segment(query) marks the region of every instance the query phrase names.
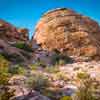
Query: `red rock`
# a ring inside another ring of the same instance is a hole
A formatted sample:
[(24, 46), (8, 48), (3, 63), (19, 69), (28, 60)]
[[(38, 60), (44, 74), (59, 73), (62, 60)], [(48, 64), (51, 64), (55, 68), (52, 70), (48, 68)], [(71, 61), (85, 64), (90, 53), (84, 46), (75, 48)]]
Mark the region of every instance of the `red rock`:
[[(19, 40), (24, 41), (28, 41), (29, 40), (28, 37), (28, 30), (26, 29), (18, 29), (14, 26), (9, 23), (4, 21), (5, 20), (0, 20), (0, 38), (10, 41), (15, 41)], [(20, 30), (20, 31), (19, 32), (19, 30)]]
[(35, 30), (35, 34), (33, 38), (33, 40), (35, 39), (37, 43), (41, 45), (42, 48), (47, 50), (51, 51), (55, 49), (59, 50), (59, 51), (64, 53), (65, 54), (72, 56), (83, 56), (92, 57), (98, 55), (100, 55), (99, 51), (100, 47), (100, 33), (100, 27), (97, 22), (96, 22), (88, 17), (81, 15), (71, 10), (64, 8), (60, 8), (62, 9), (58, 9), (48, 12), (45, 14), (44, 15), (37, 24)]

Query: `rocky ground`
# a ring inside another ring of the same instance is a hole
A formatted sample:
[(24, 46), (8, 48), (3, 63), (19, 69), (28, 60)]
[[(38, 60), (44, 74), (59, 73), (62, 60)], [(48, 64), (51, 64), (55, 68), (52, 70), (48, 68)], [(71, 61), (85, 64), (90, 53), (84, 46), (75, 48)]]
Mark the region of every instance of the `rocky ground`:
[[(81, 84), (80, 80), (77, 75), (79, 74), (77, 73), (88, 73), (90, 76), (91, 77), (97, 82), (98, 82), (98, 83), (100, 87), (100, 62), (93, 61), (89, 62), (77, 62), (75, 63), (57, 66), (57, 68), (56, 69), (44, 68), (39, 67), (39, 68), (31, 70), (29, 70), (30, 75), (28, 75), (34, 78), (34, 75), (43, 75), (47, 78), (49, 79), (50, 83), (50, 85), (45, 89), (49, 89), (48, 90), (53, 92), (53, 94), (52, 95), (57, 98), (61, 98), (61, 96), (68, 96), (72, 95), (76, 92), (78, 88)], [(24, 83), (27, 79), (27, 76), (23, 75), (16, 75), (18, 76), (13, 76), (10, 81), (11, 85), (12, 84), (11, 88), (15, 89), (16, 91), (15, 93), (17, 97), (19, 97), (20, 99), (17, 100), (24, 100), (22, 99), (21, 99), (21, 95), (23, 99), (23, 94), (26, 95), (28, 94), (28, 88), (26, 88)], [(48, 100), (50, 99), (46, 98), (45, 99), (37, 92), (36, 92), (35, 96), (28, 97), (28, 100)], [(47, 95), (46, 93), (43, 93), (44, 92), (47, 90), (43, 89), (41, 93), (42, 93), (42, 95), (48, 96)], [(34, 90), (33, 95), (35, 92)], [(98, 91), (99, 92), (100, 94), (100, 91)], [(34, 98), (39, 98), (37, 99)], [(61, 95), (62, 94), (64, 95)]]
[[(1, 97), (2, 95), (3, 100), (10, 100), (8, 95), (13, 96), (11, 95), (10, 95), (8, 90), (15, 90), (12, 92), (14, 96), (11, 100), (65, 100), (67, 99), (62, 99), (62, 97), (68, 98), (66, 96), (70, 97), (74, 95), (79, 91), (80, 87), (83, 88), (84, 86), (82, 82), (89, 81), (90, 81), (90, 83), (86, 83), (87, 88), (86, 89), (93, 83), (92, 91), (97, 98), (94, 100), (100, 100), (100, 54), (99, 56), (100, 44), (99, 42), (100, 38), (99, 34), (100, 32), (100, 28), (97, 22), (96, 22), (89, 18), (79, 14), (71, 10), (65, 8), (61, 8), (47, 13), (43, 16), (37, 25), (35, 31), (35, 37), (34, 35), (32, 39), (30, 42), (28, 35), (28, 29), (24, 28), (17, 28), (1, 19), (0, 22), (0, 79), (0, 100), (2, 100)], [(91, 99), (81, 99), (84, 100), (93, 100)], [(79, 93), (86, 93), (83, 91)], [(87, 94), (86, 97), (88, 97)], [(6, 99), (3, 98), (6, 97)], [(2, 91), (4, 90), (5, 92)]]

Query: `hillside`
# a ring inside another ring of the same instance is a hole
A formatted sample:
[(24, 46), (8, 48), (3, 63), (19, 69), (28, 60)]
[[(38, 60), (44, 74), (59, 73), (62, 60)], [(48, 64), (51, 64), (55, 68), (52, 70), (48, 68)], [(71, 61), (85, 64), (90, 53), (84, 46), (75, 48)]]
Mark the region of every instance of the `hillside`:
[(65, 8), (60, 8), (48, 12), (43, 15), (40, 20), (37, 24), (35, 30), (34, 36), (33, 36), (32, 40), (29, 40), (29, 30), (26, 28), (18, 28), (11, 24), (3, 20), (0, 20), (0, 100), (100, 100), (100, 54), (99, 52), (100, 48), (99, 44), (100, 36), (100, 27), (97, 22), (96, 22), (90, 18), (77, 13), (75, 11)]

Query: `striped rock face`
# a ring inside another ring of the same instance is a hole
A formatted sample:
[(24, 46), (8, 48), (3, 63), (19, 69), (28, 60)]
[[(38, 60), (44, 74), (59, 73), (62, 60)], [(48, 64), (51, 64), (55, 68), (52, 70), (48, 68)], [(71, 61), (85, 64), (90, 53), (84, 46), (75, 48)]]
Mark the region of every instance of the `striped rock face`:
[(56, 49), (65, 54), (73, 56), (83, 56), (92, 57), (99, 54), (98, 50), (99, 52), (100, 42), (100, 28), (98, 24), (94, 21), (88, 17), (81, 15), (71, 10), (64, 8), (60, 8), (62, 9), (58, 9), (45, 13), (37, 24), (36, 28), (35, 29), (35, 34), (33, 38), (33, 40), (35, 39), (38, 44), (40, 44), (43, 49), (52, 50)]

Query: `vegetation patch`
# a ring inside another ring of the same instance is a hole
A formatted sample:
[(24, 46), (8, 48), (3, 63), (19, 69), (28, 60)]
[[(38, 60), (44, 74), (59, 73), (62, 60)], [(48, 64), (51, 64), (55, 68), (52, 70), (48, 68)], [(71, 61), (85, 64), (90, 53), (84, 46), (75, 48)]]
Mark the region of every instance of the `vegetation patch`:
[(22, 49), (28, 52), (33, 52), (33, 50), (28, 44), (21, 42), (16, 42), (18, 43), (11, 45), (14, 46), (17, 48)]
[(80, 72), (78, 73), (77, 74), (77, 78), (82, 79), (86, 79), (90, 77), (90, 75), (88, 73), (84, 72)]
[(26, 86), (31, 90), (29, 91), (36, 90), (41, 92), (42, 91), (49, 86), (49, 82), (48, 77), (47, 77), (42, 74), (38, 73), (39, 74), (34, 74), (34, 76), (30, 76), (26, 81)]
[(26, 70), (22, 65), (18, 64), (16, 65), (14, 65), (9, 68), (9, 73), (11, 73), (13, 75), (17, 74), (20, 75), (25, 75), (26, 74)]
[(0, 56), (0, 100), (10, 100), (10, 98), (14, 96), (14, 90), (10, 90), (9, 86), (8, 88), (9, 82), (9, 78), (10, 80), (11, 75), (8, 70), (10, 66), (8, 61), (1, 55)]

